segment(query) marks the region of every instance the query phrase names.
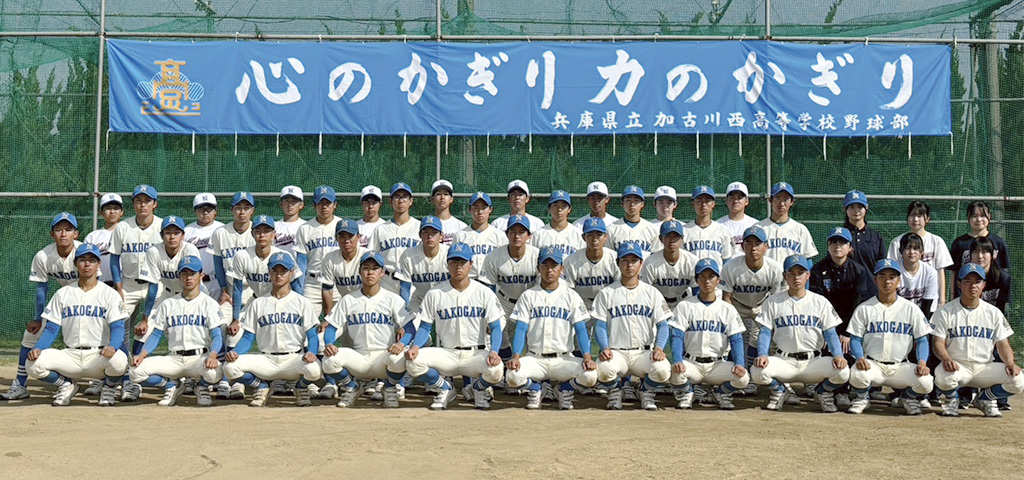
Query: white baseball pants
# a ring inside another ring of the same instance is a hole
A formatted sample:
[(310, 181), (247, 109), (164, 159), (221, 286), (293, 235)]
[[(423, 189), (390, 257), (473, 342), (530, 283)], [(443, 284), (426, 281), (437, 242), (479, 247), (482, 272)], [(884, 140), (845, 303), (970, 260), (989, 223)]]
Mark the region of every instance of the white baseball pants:
[(563, 354), (557, 357), (541, 357), (529, 354), (520, 358), (520, 368), (514, 371), (509, 369), (506, 374), (506, 380), (509, 386), (516, 388), (524, 386), (529, 380), (538, 381), (550, 380), (557, 382), (562, 382), (575, 379), (578, 384), (585, 387), (592, 387), (596, 384), (598, 375), (596, 370), (586, 371), (583, 366), (583, 360), (568, 354)]
[(988, 388), (1000, 384), (1006, 392), (1015, 395), (1024, 392), (1024, 372), (1012, 378), (1006, 373), (1006, 365), (1001, 362), (993, 362), (985, 364), (977, 363), (957, 362), (960, 368), (955, 372), (947, 372), (941, 363), (936, 369), (934, 383), (939, 390), (949, 391), (964, 387)]
[(916, 364), (909, 362), (904, 362), (893, 365), (889, 365), (866, 359), (870, 366), (869, 370), (861, 370), (855, 365), (850, 368), (849, 384), (854, 389), (866, 389), (870, 387), (888, 386), (894, 389), (904, 389), (909, 388), (918, 394), (925, 395), (931, 392), (933, 388), (933, 379), (932, 375), (916, 376)]
[(340, 348), (334, 356), (324, 356), (322, 366), (324, 374), (337, 374), (346, 368), (353, 377), (361, 379), (385, 378), (388, 372), (403, 373), (407, 370), (404, 352), (393, 356), (386, 350), (373, 350), (365, 353), (361, 353), (351, 348)]
[(685, 373), (671, 373), (670, 383), (674, 385), (682, 385), (688, 382), (695, 385), (702, 383), (717, 386), (727, 382), (737, 390), (743, 389), (749, 384), (750, 376), (749, 372), (745, 373), (742, 377), (738, 377), (732, 373), (734, 362), (724, 360), (711, 363), (699, 363), (684, 359), (682, 363), (685, 367)]
[(172, 379), (177, 379), (182, 377), (191, 378), (203, 378), (207, 383), (216, 384), (222, 377), (221, 368), (207, 369), (204, 364), (209, 354), (200, 354), (188, 356), (172, 355), (146, 357), (139, 366), (129, 370), (129, 377), (132, 383), (140, 383), (146, 380), (150, 375), (157, 375)]
[(486, 349), (474, 350), (459, 350), (437, 347), (427, 347), (420, 349), (415, 360), (405, 362), (407, 371), (412, 377), (418, 377), (426, 374), (429, 368), (434, 368), (443, 376), (461, 376), (474, 377), (481, 376), (483, 380), (491, 384), (495, 384), (501, 381), (504, 373), (502, 364), (491, 366), (486, 363), (490, 351)]
[(73, 380), (92, 379), (103, 379), (108, 376), (117, 377), (124, 375), (128, 368), (128, 359), (124, 352), (117, 350), (113, 356), (109, 359), (100, 355), (101, 349), (81, 350), (71, 348), (63, 349), (48, 348), (42, 351), (36, 361), (29, 361), (26, 365), (27, 374), (35, 379), (41, 379), (47, 377), (53, 371)]
[(657, 383), (664, 383), (668, 381), (671, 375), (671, 367), (667, 359), (656, 362), (652, 360), (652, 350), (613, 350), (611, 359), (598, 362), (598, 380), (603, 383), (609, 383), (617, 380), (627, 375), (634, 375), (640, 377), (649, 376), (651, 381)]
[(850, 376), (850, 368), (836, 369), (832, 366), (833, 357), (819, 357), (803, 360), (778, 355), (768, 356), (768, 365), (763, 368), (753, 367), (750, 372), (751, 379), (758, 385), (769, 385), (774, 379), (782, 383), (797, 382), (807, 384), (817, 384), (826, 379), (836, 385), (846, 384)]
[(303, 360), (304, 352), (280, 355), (262, 354), (241, 354), (238, 359), (233, 362), (226, 362), (223, 367), (223, 371), (230, 381), (239, 378), (248, 372), (265, 381), (280, 380), (294, 381), (303, 378), (310, 382), (315, 382), (321, 378), (321, 367), (318, 360), (308, 364)]

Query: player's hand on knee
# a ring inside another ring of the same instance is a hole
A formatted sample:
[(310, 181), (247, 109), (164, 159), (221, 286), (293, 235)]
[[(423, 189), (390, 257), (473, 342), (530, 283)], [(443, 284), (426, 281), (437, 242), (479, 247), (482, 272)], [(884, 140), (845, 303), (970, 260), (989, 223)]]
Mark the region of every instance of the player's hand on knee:
[(761, 368), (765, 368), (768, 364), (768, 357), (766, 356), (759, 356), (755, 358), (753, 365), (756, 367)]
[(311, 352), (308, 352), (304, 354), (302, 358), (304, 362), (308, 364), (310, 363), (314, 363), (317, 359), (316, 354), (315, 354)]
[(104, 357), (109, 359), (113, 357), (117, 350), (114, 348), (110, 346), (106, 346), (101, 350), (100, 355)]
[(672, 365), (672, 372), (677, 374), (681, 374), (685, 373), (686, 369), (685, 365), (683, 362), (679, 362)]
[(142, 336), (146, 334), (148, 327), (148, 317), (145, 317), (136, 324), (134, 328), (134, 334), (138, 336)]
[(35, 334), (39, 332), (43, 323), (38, 319), (34, 319), (27, 322), (26, 327), (26, 331), (31, 334)]
[(592, 371), (597, 369), (597, 365), (595, 361), (591, 357), (589, 353), (584, 355), (583, 367), (587, 371)]
[(848, 363), (843, 355), (838, 355), (833, 358), (832, 364), (835, 369), (842, 369), (847, 367)]
[(502, 365), (502, 360), (499, 354), (492, 350), (489, 354), (487, 360), (487, 365), (492, 367)]
[(42, 350), (34, 348), (28, 352), (27, 357), (28, 360), (33, 361), (37, 360)]
[(331, 344), (324, 346), (324, 355), (327, 356), (333, 356), (338, 353), (338, 349), (335, 345)]
[(850, 352), (850, 348), (851, 338), (845, 335), (840, 335), (840, 339), (842, 351), (843, 354), (847, 354)]
[(208, 369), (214, 369), (219, 367), (220, 363), (217, 358), (216, 353), (212, 353), (207, 358), (204, 363), (204, 367)]
[(609, 349), (602, 349), (599, 355), (599, 359), (602, 361), (610, 361), (613, 356), (613, 352)]
[(942, 364), (944, 369), (948, 372), (955, 372), (959, 370), (959, 366), (958, 363), (951, 359), (943, 360)]
[(927, 365), (927, 361), (919, 361), (916, 366), (915, 373), (918, 376), (925, 376), (930, 374), (930, 369)]
[(323, 321), (318, 325), (317, 333), (323, 333), (325, 332), (329, 322)]
[(657, 362), (665, 360), (667, 358), (665, 352), (659, 347), (655, 347), (652, 353), (651, 358), (653, 361)]
[(236, 319), (235, 319), (228, 325), (227, 329), (227, 333), (232, 336), (237, 334), (239, 332), (240, 326), (240, 322)]
[(142, 361), (148, 356), (146, 352), (142, 351), (137, 355), (135, 355), (132, 362), (133, 366), (137, 367), (141, 365)]
[(734, 376), (738, 377), (742, 377), (746, 375), (747, 373), (746, 369), (741, 365), (734, 365), (734, 366), (731, 371)]
[(1010, 377), (1014, 377), (1021, 373), (1021, 368), (1014, 363), (1008, 363), (1006, 366), (1006, 372)]
[(236, 361), (239, 357), (238, 353), (234, 351), (228, 351), (225, 356), (225, 360), (228, 362), (232, 362)]
[(405, 347), (405, 345), (399, 342), (396, 342), (390, 346), (388, 350), (390, 354), (395, 355), (400, 354), (404, 351)]
[(870, 369), (870, 364), (866, 358), (865, 357), (861, 357), (856, 360), (855, 364), (856, 368), (860, 370), (865, 371)]
[(418, 355), (419, 347), (415, 345), (412, 345), (406, 352), (406, 356), (407, 360), (412, 361), (416, 359)]
[(514, 371), (518, 371), (520, 368), (520, 354), (514, 354), (511, 359), (507, 363), (507, 369)]

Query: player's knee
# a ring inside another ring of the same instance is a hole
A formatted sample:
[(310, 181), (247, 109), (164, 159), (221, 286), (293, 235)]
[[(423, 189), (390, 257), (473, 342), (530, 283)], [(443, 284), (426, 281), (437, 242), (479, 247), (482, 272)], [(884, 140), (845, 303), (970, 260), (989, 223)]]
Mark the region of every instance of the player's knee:
[(926, 376), (917, 377), (916, 383), (911, 386), (912, 391), (918, 394), (925, 395), (931, 393), (934, 387), (934, 383), (932, 375), (924, 375)]
[(144, 367), (140, 365), (140, 367), (136, 367), (129, 369), (129, 378), (131, 382), (136, 383), (140, 383), (147, 379), (149, 376)]
[(682, 385), (687, 383), (687, 379), (684, 373), (673, 372), (670, 376), (669, 383), (673, 385)]
[(941, 366), (936, 370), (936, 374), (934, 378), (934, 387), (944, 391), (950, 391), (959, 388), (959, 381), (955, 374), (945, 371)]
[(386, 366), (388, 372), (397, 373), (406, 373), (406, 360), (403, 354), (396, 354), (398, 355), (391, 354), (388, 359), (387, 368)]
[(202, 377), (207, 383), (214, 384), (218, 383), (223, 376), (222, 369), (218, 367), (213, 369), (207, 369), (203, 372)]
[(614, 381), (619, 378), (618, 369), (613, 365), (608, 362), (602, 362), (598, 364), (597, 374), (599, 382), (606, 383)]
[(529, 379), (523, 372), (521, 368), (520, 370), (509, 370), (506, 375), (506, 383), (513, 388), (517, 388), (521, 387), (526, 384)]
[(664, 383), (668, 381), (671, 375), (671, 368), (666, 360), (654, 363), (648, 375), (651, 381), (658, 383)]
[(766, 368), (758, 367), (753, 367), (750, 371), (750, 375), (751, 379), (755, 384), (760, 385), (769, 385), (773, 379), (769, 372)]
[(504, 376), (504, 370), (501, 365), (490, 367), (482, 373), (481, 377), (489, 383), (494, 384), (501, 382)]
[(581, 374), (577, 376), (576, 381), (579, 385), (590, 388), (595, 386), (598, 381), (598, 374), (597, 370), (584, 370)]
[(124, 352), (117, 350), (110, 359), (108, 359), (107, 365), (104, 370), (105, 375), (113, 377), (123, 375), (128, 371), (128, 357)]
[(26, 371), (29, 376), (35, 379), (39, 379), (44, 378), (49, 375), (50, 371), (45, 365), (37, 361), (28, 361), (26, 364)]
[(745, 373), (743, 376), (738, 377), (734, 375), (730, 382), (731, 386), (737, 389), (742, 389), (746, 388), (750, 381), (750, 375)]
[(1003, 389), (1008, 393), (1015, 395), (1024, 392), (1024, 373), (1020, 373), (1012, 378), (1008, 381), (1003, 384)]
[(415, 359), (406, 362), (406, 370), (410, 375), (414, 377), (418, 377), (426, 374), (429, 369), (429, 365), (421, 361), (420, 356)]
[(308, 381), (313, 382), (318, 380), (322, 378), (322, 372), (321, 367), (318, 361), (317, 361), (303, 365), (303, 371), (302, 376)]
[(856, 369), (850, 372), (848, 382), (851, 387), (857, 389), (867, 389), (870, 385), (870, 378), (867, 371)]
[(234, 380), (239, 378), (243, 376), (245, 372), (238, 366), (237, 362), (229, 362), (223, 365), (223, 372), (226, 377), (230, 380)]
[(335, 374), (340, 372), (344, 368), (342, 364), (339, 360), (337, 355), (333, 356), (327, 357), (323, 360), (322, 365), (322, 370), (324, 374)]
[(829, 380), (833, 383), (839, 385), (844, 384), (848, 382), (850, 378), (850, 370), (847, 366), (842, 369), (833, 369), (833, 373), (829, 376)]

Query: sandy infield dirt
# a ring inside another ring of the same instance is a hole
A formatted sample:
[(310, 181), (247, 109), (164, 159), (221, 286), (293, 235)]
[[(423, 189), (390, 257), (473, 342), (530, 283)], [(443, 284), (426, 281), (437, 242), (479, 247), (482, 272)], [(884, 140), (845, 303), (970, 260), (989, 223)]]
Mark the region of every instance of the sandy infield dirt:
[[(1016, 397), (1002, 419), (983, 419), (977, 409), (964, 410), (961, 418), (953, 419), (931, 414), (911, 418), (877, 401), (863, 415), (821, 414), (812, 399), (778, 413), (762, 410), (767, 395), (736, 399), (737, 410), (728, 412), (702, 406), (690, 411), (675, 410), (672, 396), (659, 395), (660, 412), (640, 411), (635, 403), (627, 403), (623, 411), (606, 411), (604, 398), (577, 396), (576, 410), (563, 412), (546, 402), (540, 411), (525, 411), (525, 397), (497, 395), (491, 411), (476, 411), (460, 398), (448, 412), (428, 411), (431, 396), (414, 387), (400, 409), (385, 410), (365, 396), (353, 408), (339, 409), (329, 400), (315, 400), (313, 408), (296, 408), (292, 397), (274, 396), (263, 409), (249, 408), (246, 401), (216, 401), (213, 408), (197, 409), (194, 396), (182, 395), (178, 407), (157, 407), (160, 391), (147, 390), (140, 402), (99, 409), (95, 397), (76, 396), (69, 408), (50, 407), (50, 388), (30, 380), (32, 399), (0, 404), (0, 471), (6, 479), (55, 478), (230, 479), (355, 478), (653, 478), (986, 478), (1022, 478), (1024, 467), (1024, 403)], [(0, 368), (0, 385), (6, 388), (15, 371), (10, 361)]]

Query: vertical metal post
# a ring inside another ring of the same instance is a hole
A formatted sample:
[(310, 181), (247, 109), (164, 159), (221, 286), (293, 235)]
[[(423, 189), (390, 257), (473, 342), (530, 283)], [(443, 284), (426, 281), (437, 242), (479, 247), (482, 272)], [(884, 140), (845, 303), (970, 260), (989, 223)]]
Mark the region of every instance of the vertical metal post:
[(436, 21), (436, 39), (440, 41), (442, 33), (441, 6), (441, 0), (436, 0), (435, 23)]
[(771, 7), (771, 0), (765, 0), (765, 38), (771, 38), (771, 15), (770, 11)]
[[(770, 194), (772, 181), (771, 168), (772, 157), (771, 152), (771, 136), (769, 133), (766, 137), (766, 165), (765, 169), (766, 175), (766, 192)], [(765, 0), (765, 34), (766, 38), (771, 38), (771, 0)], [(770, 219), (771, 213), (770, 204), (767, 205), (767, 215)]]
[(103, 70), (106, 37), (105, 36), (105, 18), (106, 0), (101, 0), (101, 6), (99, 30), (99, 52), (97, 66), (97, 82), (95, 135), (93, 193), (93, 206), (92, 210), (93, 216), (92, 227), (94, 231), (98, 228), (99, 204), (101, 140), (102, 140), (102, 108), (104, 75)]
[(435, 177), (435, 181), (440, 180), (441, 178), (441, 136), (437, 134), (436, 139), (436, 144), (435, 167), (436, 174)]

